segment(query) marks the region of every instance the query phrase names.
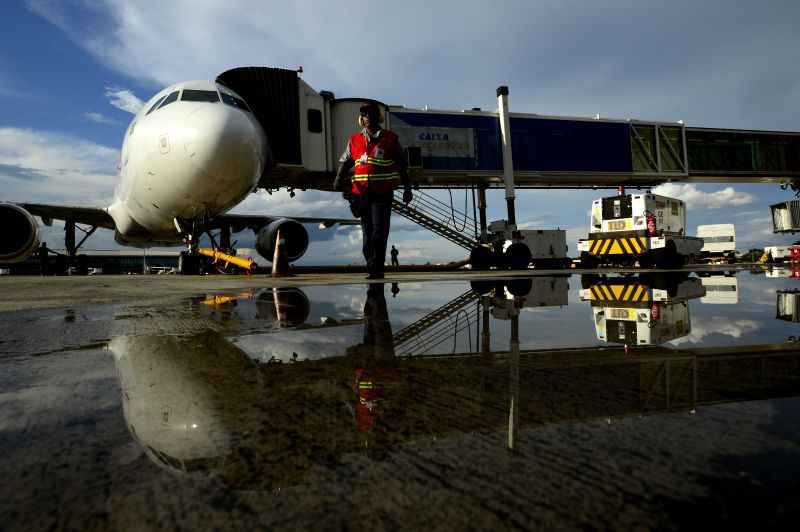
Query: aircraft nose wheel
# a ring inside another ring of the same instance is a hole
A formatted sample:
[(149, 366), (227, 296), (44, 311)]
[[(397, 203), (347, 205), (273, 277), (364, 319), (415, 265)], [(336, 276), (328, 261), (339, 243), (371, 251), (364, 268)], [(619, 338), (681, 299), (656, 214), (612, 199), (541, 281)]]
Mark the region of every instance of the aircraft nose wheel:
[(182, 251), (180, 254), (178, 264), (178, 270), (181, 275), (200, 275), (200, 256), (187, 251)]

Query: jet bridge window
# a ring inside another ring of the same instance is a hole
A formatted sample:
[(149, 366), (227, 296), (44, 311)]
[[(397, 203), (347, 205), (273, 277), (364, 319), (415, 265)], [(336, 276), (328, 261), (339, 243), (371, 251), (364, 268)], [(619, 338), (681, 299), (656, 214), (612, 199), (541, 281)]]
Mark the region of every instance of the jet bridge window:
[(174, 102), (177, 101), (179, 95), (179, 91), (176, 91), (171, 93), (164, 99), (159, 107), (159, 109), (164, 107), (169, 104)]
[(250, 110), (247, 106), (245, 102), (239, 98), (233, 96), (224, 92), (220, 92), (220, 95), (224, 103), (240, 109), (246, 112), (250, 112)]
[(217, 91), (198, 90), (184, 89), (181, 99), (181, 101), (187, 101), (204, 102), (215, 103), (219, 101), (219, 97)]
[(314, 133), (321, 133), (323, 129), (322, 120), (322, 112), (317, 109), (307, 109), (307, 120), (308, 128), (309, 132)]

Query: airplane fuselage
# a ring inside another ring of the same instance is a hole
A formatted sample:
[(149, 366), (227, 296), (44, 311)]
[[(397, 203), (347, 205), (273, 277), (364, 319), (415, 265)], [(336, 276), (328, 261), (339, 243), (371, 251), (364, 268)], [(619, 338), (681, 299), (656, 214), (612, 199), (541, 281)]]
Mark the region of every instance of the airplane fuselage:
[(115, 192), (115, 199), (107, 210), (114, 220), (119, 241), (131, 245), (174, 244), (181, 241), (180, 224), (222, 214), (241, 202), (255, 188), (269, 158), (269, 149), (264, 132), (242, 99), (227, 88), (210, 81), (183, 82), (166, 88), (149, 100), (134, 118), (125, 134), (120, 157), (119, 179)]

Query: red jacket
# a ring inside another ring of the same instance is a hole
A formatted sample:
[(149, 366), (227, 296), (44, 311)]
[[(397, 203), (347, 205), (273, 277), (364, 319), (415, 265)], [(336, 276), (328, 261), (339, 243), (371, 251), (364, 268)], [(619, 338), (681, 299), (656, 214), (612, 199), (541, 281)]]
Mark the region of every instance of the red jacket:
[(350, 137), (348, 146), (351, 157), (355, 164), (352, 180), (351, 193), (356, 196), (361, 196), (368, 190), (373, 193), (389, 193), (401, 184), (401, 166), (400, 162), (403, 155), (400, 150), (397, 134), (387, 130), (381, 130), (377, 138), (371, 137), (367, 139), (363, 132), (356, 133)]

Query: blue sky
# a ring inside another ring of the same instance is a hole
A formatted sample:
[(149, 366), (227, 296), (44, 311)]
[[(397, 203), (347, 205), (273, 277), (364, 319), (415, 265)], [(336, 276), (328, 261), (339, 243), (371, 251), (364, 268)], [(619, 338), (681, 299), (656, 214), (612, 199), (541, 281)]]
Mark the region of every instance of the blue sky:
[[(367, 96), (395, 104), (444, 108), (495, 107), (494, 88), (502, 83), (511, 86), (511, 110), (552, 114), (679, 120), (698, 126), (800, 130), (800, 38), (795, 25), (800, 18), (800, 2), (776, 0), (741, 6), (722, 1), (661, 3), (637, 1), (579, 2), (574, 0), (483, 2), (346, 2), (180, 1), (31, 0), (0, 3), (0, 199), (104, 206), (111, 198), (120, 142), (135, 105), (168, 84), (189, 79), (209, 79), (228, 68), (245, 65), (304, 66), (304, 79), (318, 90), (332, 90), (339, 96)], [(700, 223), (736, 222), (741, 247), (792, 240), (770, 235), (768, 204), (791, 197), (775, 185), (721, 185), (673, 186), (669, 192), (690, 202), (690, 228)], [(602, 193), (590, 191), (521, 192), (518, 219), (532, 226), (569, 228), (570, 246), (585, 230), (590, 201)], [(309, 192), (291, 199), (285, 194), (250, 196), (238, 211), (333, 216), (348, 214), (337, 195)], [(409, 260), (437, 260), (462, 257), (461, 251), (395, 218), (392, 239)], [(337, 230), (328, 234), (310, 250), (307, 261), (358, 262), (359, 235)], [(503, 217), (502, 192), (490, 195), (492, 218)], [(91, 248), (113, 247), (110, 231), (92, 237)], [(53, 228), (47, 238), (56, 238), (59, 230)]]

